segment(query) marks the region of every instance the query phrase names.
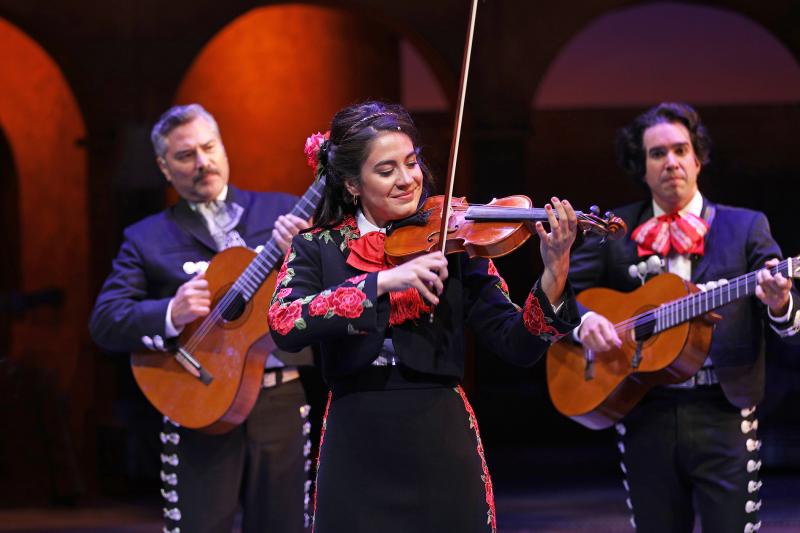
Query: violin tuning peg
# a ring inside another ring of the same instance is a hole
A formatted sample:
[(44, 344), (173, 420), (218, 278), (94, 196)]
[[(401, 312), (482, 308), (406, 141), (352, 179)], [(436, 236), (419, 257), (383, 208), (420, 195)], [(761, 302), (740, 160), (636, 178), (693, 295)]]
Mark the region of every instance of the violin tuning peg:
[(590, 205), (589, 211), (596, 216), (599, 215), (599, 207), (596, 205), (592, 205), (591, 207)]
[(605, 214), (605, 218), (609, 220), (613, 218), (614, 216), (614, 214), (610, 211), (606, 211)]

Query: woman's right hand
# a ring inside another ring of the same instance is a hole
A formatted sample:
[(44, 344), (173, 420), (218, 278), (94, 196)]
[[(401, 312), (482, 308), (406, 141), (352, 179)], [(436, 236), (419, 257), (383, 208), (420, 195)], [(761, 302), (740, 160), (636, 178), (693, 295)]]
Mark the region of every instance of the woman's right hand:
[(441, 252), (434, 252), (416, 258), (393, 268), (379, 272), (377, 279), (377, 292), (378, 296), (394, 291), (401, 291), (412, 287), (417, 289), (425, 300), (434, 305), (439, 303), (438, 295), (443, 291), (443, 284), (448, 275), (447, 261)]

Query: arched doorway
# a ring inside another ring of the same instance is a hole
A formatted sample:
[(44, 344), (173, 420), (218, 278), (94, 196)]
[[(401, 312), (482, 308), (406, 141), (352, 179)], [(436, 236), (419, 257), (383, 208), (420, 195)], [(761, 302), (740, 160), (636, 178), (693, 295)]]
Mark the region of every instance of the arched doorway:
[[(256, 8), (235, 19), (209, 41), (188, 70), (175, 98), (176, 103), (200, 102), (214, 114), (219, 122), (231, 162), (231, 181), (242, 187), (257, 190), (277, 190), (300, 194), (310, 185), (311, 175), (302, 152), (304, 141), (310, 133), (326, 130), (334, 112), (345, 105), (367, 99), (398, 101), (405, 96), (424, 106), (437, 106), (436, 112), (441, 112), (442, 90), (434, 94), (438, 80), (429, 71), (423, 73), (430, 89), (427, 93), (411, 92), (403, 82), (403, 66), (410, 65), (419, 72), (422, 55), (409, 54), (403, 47), (412, 45), (393, 29), (364, 15), (341, 10), (302, 4), (286, 4)], [(426, 141), (438, 148), (439, 138)]]
[(20, 267), (19, 262), (19, 236), (18, 232), (19, 222), (17, 199), (18, 193), (17, 175), (11, 150), (4, 132), (0, 131), (0, 199), (0, 242), (4, 243), (3, 248), (7, 258), (0, 263), (0, 361), (8, 356), (11, 345), (10, 341), (12, 316), (19, 306), (15, 300), (19, 290)]
[(86, 155), (79, 142), (87, 135), (77, 103), (58, 65), (39, 44), (7, 21), (0, 19), (0, 48), (9, 52), (0, 57), (0, 129), (6, 136), (0, 148), (0, 176), (3, 186), (3, 220), (10, 247), (4, 254), (3, 271), (10, 276), (1, 289), (19, 292), (25, 305), (25, 296), (42, 295), (45, 290), (61, 296), (50, 305), (27, 307), (3, 327), (8, 367), (13, 369), (4, 391), (12, 409), (4, 409), (2, 422), (14, 430), (2, 431), (7, 463), (8, 494), (4, 492), (2, 500), (34, 502), (53, 497), (73, 497), (80, 489), (76, 453), (85, 445), (85, 412), (91, 397), (90, 380), (76, 379), (77, 369), (90, 370), (92, 361), (86, 349), (88, 337), (86, 325), (89, 305), (86, 176)]

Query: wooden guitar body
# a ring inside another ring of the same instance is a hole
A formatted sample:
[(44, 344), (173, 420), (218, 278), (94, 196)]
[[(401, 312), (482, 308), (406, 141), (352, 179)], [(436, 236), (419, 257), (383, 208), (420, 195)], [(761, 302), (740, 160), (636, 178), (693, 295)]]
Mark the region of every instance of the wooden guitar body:
[[(180, 335), (179, 344), (193, 356), (211, 376), (212, 380), (207, 385), (185, 369), (176, 359), (174, 352), (145, 352), (132, 354), (131, 363), (134, 377), (146, 397), (160, 412), (182, 426), (213, 434), (225, 433), (245, 420), (255, 403), (261, 388), (266, 358), (274, 348), (268, 329), (267, 313), (276, 282), (274, 270), (256, 291), (239, 316), (230, 321), (222, 318), (214, 322), (197, 346), (191, 346), (189, 340), (204, 321), (202, 317), (188, 325)], [(212, 259), (206, 272), (212, 299), (212, 313), (234, 282), (253, 260), (257, 253), (244, 247), (234, 247), (220, 252)]]
[[(551, 347), (547, 355), (547, 381), (551, 400), (558, 411), (591, 429), (602, 429), (611, 426), (629, 412), (652, 386), (679, 383), (688, 379), (700, 369), (709, 351), (713, 327), (702, 315), (655, 334), (642, 342), (640, 363), (636, 369), (632, 364), (637, 345), (631, 329), (620, 335), (623, 341), (622, 348), (594, 354), (594, 361), (587, 376), (587, 362), (583, 346), (574, 343), (569, 336)], [(662, 274), (648, 281), (645, 285), (630, 293), (624, 293), (604, 288), (595, 288), (584, 291), (577, 298), (583, 305), (603, 315), (615, 324), (697, 291), (697, 287), (673, 274)]]

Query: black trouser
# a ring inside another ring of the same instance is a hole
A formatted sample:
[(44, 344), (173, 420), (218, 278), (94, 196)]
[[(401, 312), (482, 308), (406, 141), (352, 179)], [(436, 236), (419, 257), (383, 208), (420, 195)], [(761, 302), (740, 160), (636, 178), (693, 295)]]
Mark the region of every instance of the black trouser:
[(758, 494), (758, 444), (756, 430), (751, 428), (756, 413), (734, 407), (725, 398), (721, 388), (717, 385), (690, 389), (655, 388), (617, 427), (620, 437), (623, 467), (637, 530), (646, 533), (691, 533), (697, 505), (704, 533), (744, 532), (747, 524), (758, 523), (757, 509), (760, 505)]
[[(284, 384), (262, 390), (255, 406), (244, 424), (223, 435), (207, 435), (166, 422), (161, 440), (167, 439), (162, 456), (165, 529), (172, 532), (179, 527), (182, 533), (230, 533), (239, 504), (243, 509), (242, 533), (298, 533), (304, 531), (304, 494), (306, 478), (304, 448), (308, 450), (308, 432), (305, 394), (299, 379)], [(173, 434), (179, 435), (179, 443), (175, 445)]]

